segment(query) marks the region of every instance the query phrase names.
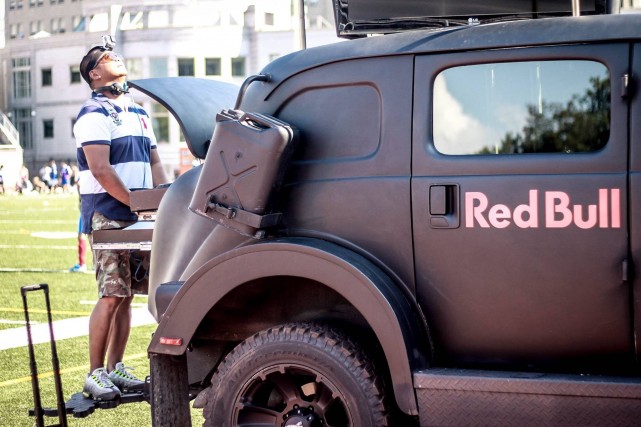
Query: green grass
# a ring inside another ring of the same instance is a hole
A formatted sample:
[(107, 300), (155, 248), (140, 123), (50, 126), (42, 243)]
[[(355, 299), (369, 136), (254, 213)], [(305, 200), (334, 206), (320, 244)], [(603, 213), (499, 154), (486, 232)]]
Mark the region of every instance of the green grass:
[[(0, 320), (0, 330), (19, 327), (11, 322), (25, 321), (20, 286), (46, 282), (49, 286), (53, 320), (89, 316), (97, 294), (94, 274), (69, 273), (68, 269), (77, 262), (77, 239), (78, 195), (47, 195), (17, 196), (0, 196)], [(28, 416), (28, 410), (34, 407), (27, 346), (0, 351), (0, 426), (34, 426), (35, 418)], [(58, 340), (56, 344), (60, 365), (63, 390), (66, 399), (81, 389), (88, 366), (87, 336)], [(150, 406), (143, 402), (121, 405), (114, 409), (96, 411), (86, 418), (75, 418), (69, 414), (67, 423), (71, 426), (151, 426)], [(136, 376), (143, 377), (149, 373), (146, 349), (155, 325), (132, 328), (124, 363), (134, 368)], [(36, 356), (43, 406), (55, 408), (56, 404), (49, 343), (35, 345)], [(41, 292), (28, 293), (29, 317), (34, 322), (46, 322), (44, 297)], [(192, 409), (192, 425), (201, 425), (203, 421), (200, 411)], [(58, 419), (46, 417), (45, 425), (56, 424)], [(146, 302), (146, 297), (136, 297), (135, 302)], [(91, 253), (86, 259), (91, 266)]]

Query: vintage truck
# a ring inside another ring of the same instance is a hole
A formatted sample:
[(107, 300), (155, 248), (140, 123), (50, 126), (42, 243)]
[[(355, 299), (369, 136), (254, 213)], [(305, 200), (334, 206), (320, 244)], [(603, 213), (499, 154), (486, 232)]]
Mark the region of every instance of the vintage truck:
[(146, 206), (156, 220), (139, 233), (152, 233), (151, 252), (149, 309), (159, 322), (149, 347), (154, 425), (189, 425), (189, 404), (203, 408), (207, 426), (303, 426), (638, 425), (641, 414), (641, 276), (641, 44), (641, 15), (617, 13), (616, 5), (600, 1), (518, 2), (446, 2), (335, 0), (337, 33), (352, 40), (300, 51), (275, 60), (239, 89), (212, 81), (185, 78), (139, 80), (132, 85), (165, 105), (178, 119), (193, 155), (204, 161), (163, 189), (159, 206)]

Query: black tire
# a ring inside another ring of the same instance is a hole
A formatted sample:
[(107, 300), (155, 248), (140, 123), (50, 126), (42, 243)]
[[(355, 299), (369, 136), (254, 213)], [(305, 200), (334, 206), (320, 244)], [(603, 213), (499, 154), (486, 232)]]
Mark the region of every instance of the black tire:
[(152, 421), (152, 427), (191, 427), (191, 417), (189, 403), (189, 392), (186, 356), (174, 356), (155, 354), (150, 354), (150, 362), (151, 392), (150, 398)]
[(308, 324), (287, 324), (262, 331), (242, 342), (225, 358), (212, 378), (212, 386), (204, 408), (205, 425), (210, 427), (275, 426), (279, 427), (301, 425), (308, 427), (376, 427), (388, 425), (388, 417), (384, 402), (384, 387), (372, 364), (357, 345), (339, 332), (324, 326)]

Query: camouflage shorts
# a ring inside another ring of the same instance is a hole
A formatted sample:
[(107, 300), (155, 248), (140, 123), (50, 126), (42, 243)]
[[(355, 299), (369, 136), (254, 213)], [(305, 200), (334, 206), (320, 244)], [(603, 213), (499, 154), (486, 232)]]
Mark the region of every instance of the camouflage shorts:
[[(134, 294), (148, 294), (148, 278), (144, 267), (146, 254), (139, 251), (102, 249), (93, 251), (99, 298), (106, 296), (128, 297)], [(96, 211), (92, 218), (92, 230), (99, 230), (121, 228), (131, 225), (136, 221), (111, 220)]]

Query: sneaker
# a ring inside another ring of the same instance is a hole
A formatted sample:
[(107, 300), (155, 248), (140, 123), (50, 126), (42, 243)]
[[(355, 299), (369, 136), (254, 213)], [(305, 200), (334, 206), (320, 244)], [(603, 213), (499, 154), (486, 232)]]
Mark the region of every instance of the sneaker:
[(119, 389), (113, 383), (109, 378), (105, 369), (103, 368), (98, 368), (88, 375), (85, 382), (83, 390), (83, 396), (86, 398), (91, 398), (95, 400), (112, 400), (120, 397), (121, 394)]
[(81, 265), (77, 264), (72, 267), (71, 267), (69, 271), (72, 272), (86, 272), (87, 270), (87, 266), (85, 265)]
[(110, 380), (119, 388), (124, 391), (131, 391), (142, 390), (144, 386), (145, 382), (137, 378), (127, 370), (133, 370), (133, 368), (129, 368), (124, 366), (123, 362), (117, 362), (114, 368), (108, 375)]

